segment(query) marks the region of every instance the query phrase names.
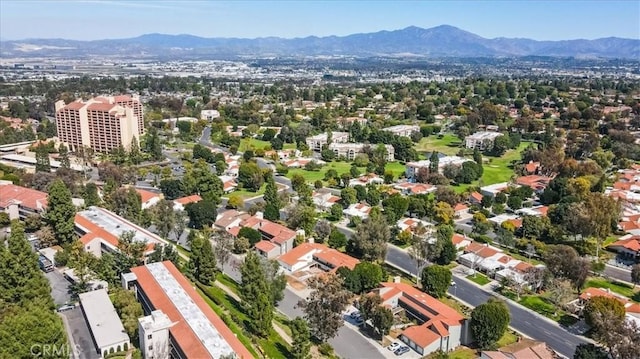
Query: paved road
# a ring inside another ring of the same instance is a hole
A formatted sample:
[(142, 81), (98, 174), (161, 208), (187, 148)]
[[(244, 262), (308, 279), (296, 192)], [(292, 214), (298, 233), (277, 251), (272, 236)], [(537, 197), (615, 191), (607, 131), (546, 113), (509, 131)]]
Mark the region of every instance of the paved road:
[(93, 343), (88, 324), (84, 318), (81, 308), (79, 306), (74, 309), (61, 313), (66, 319), (70, 333), (66, 333), (72, 336), (75, 346), (74, 350), (77, 357), (81, 359), (93, 359), (102, 358), (97, 353)]
[(70, 284), (58, 270), (54, 268), (54, 270), (45, 274), (45, 276), (48, 280), (50, 284), (52, 297), (53, 297), (55, 306), (61, 306), (67, 303), (71, 302), (70, 288)]
[[(506, 301), (511, 313), (511, 326), (518, 331), (532, 338), (546, 342), (549, 346), (561, 354), (567, 357), (572, 357), (576, 346), (582, 343), (587, 343), (586, 340), (570, 333), (558, 325), (547, 320), (539, 315), (534, 314), (520, 306), (510, 301)], [(485, 302), (494, 295), (492, 293), (482, 289), (470, 283), (463, 279), (455, 278), (456, 286), (449, 289), (449, 293), (453, 295), (472, 306), (476, 306)], [(387, 263), (411, 273), (415, 273), (415, 264), (411, 259), (407, 253), (389, 245), (386, 259)]]
[(608, 265), (606, 265), (603, 274), (608, 277), (613, 279), (631, 283), (631, 275), (630, 271), (620, 268)]
[[(338, 330), (338, 335), (329, 341), (335, 351), (341, 358), (352, 359), (358, 359), (365, 358), (369, 359), (384, 358), (379, 351), (356, 330), (347, 326), (343, 326)], [(284, 299), (279, 303), (278, 308), (281, 312), (291, 318), (298, 316), (303, 316), (302, 310), (296, 306), (301, 298), (287, 288), (284, 292)]]

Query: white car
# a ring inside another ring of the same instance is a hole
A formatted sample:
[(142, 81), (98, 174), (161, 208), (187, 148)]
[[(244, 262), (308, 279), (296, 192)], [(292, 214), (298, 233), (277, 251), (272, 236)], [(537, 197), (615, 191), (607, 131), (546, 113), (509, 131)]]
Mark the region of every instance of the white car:
[(387, 345), (387, 349), (393, 352), (401, 347), (402, 344), (398, 342), (394, 342), (388, 346)]

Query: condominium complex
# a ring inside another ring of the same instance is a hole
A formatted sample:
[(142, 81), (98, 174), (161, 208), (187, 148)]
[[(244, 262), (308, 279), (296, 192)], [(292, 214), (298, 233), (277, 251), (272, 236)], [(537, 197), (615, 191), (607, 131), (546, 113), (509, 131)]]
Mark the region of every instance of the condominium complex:
[[(307, 137), (306, 142), (310, 150), (317, 151), (321, 151), (323, 146), (329, 143), (329, 137), (328, 133), (323, 133), (313, 136)], [(344, 143), (348, 142), (349, 138), (349, 133), (345, 132), (337, 132), (333, 131), (335, 132), (330, 132), (331, 136), (330, 143)]]
[(72, 151), (76, 151), (81, 147), (89, 147), (98, 152), (108, 152), (122, 145), (126, 150), (130, 148), (132, 141), (138, 141), (140, 136), (144, 131), (143, 107), (138, 97), (124, 96), (115, 96), (111, 97), (96, 97), (85, 102), (80, 99), (68, 104), (61, 100), (55, 103), (56, 117), (56, 124), (59, 138), (63, 142), (67, 143)]
[[(357, 154), (362, 153), (367, 146), (373, 149), (378, 146), (374, 144), (372, 145), (360, 143), (334, 143), (329, 144), (329, 150), (333, 151), (338, 158), (343, 156), (349, 160), (353, 160)], [(394, 155), (395, 151), (392, 145), (384, 145), (387, 152), (387, 161), (394, 161), (395, 159)]]
[(477, 132), (465, 138), (465, 143), (467, 148), (482, 150), (488, 150), (493, 148), (493, 145), (496, 138), (504, 135), (500, 132), (482, 131), (481, 132)]
[(168, 260), (131, 268), (131, 273), (122, 274), (122, 284), (127, 289), (134, 289), (137, 296), (147, 317), (139, 321), (142, 336), (140, 338), (144, 358), (170, 358), (174, 359), (199, 358), (217, 358), (233, 356), (238, 359), (248, 359), (253, 357), (251, 354), (223, 321), (196, 291), (192, 283)]
[(389, 132), (390, 132), (396, 135), (401, 136), (409, 137), (415, 132), (420, 132), (420, 127), (416, 125), (398, 125), (389, 127), (381, 129), (384, 131)]
[[(421, 161), (410, 162), (406, 163), (406, 167), (405, 174), (407, 178), (411, 181), (415, 180), (419, 170), (422, 168), (430, 168), (430, 160), (419, 160)], [(438, 159), (438, 172), (442, 174), (445, 167), (450, 165), (459, 167), (465, 162), (472, 161), (469, 159), (457, 156), (445, 156)]]

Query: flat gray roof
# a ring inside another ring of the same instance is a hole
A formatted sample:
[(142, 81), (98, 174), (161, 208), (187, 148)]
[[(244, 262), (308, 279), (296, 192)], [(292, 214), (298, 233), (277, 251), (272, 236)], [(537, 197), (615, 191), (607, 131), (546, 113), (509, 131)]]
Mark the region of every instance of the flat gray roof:
[[(125, 232), (134, 232), (135, 234), (133, 240), (137, 242), (152, 243), (164, 244), (165, 243), (160, 237), (112, 212), (100, 207), (95, 206), (91, 206), (87, 209), (77, 213), (82, 216), (97, 226), (112, 234), (118, 238)], [(85, 228), (86, 230), (91, 231), (91, 228)]]
[(126, 342), (129, 343), (129, 338), (117, 313), (105, 289), (101, 289), (80, 294), (79, 297), (84, 313), (90, 328), (94, 339), (99, 349)]

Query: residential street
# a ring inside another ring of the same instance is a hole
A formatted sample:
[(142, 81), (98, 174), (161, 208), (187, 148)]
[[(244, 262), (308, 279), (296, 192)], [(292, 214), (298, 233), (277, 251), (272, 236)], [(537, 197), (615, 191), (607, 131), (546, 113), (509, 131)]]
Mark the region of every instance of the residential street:
[(603, 274), (605, 276), (613, 279), (631, 283), (631, 275), (630, 271), (612, 266), (606, 264)]

